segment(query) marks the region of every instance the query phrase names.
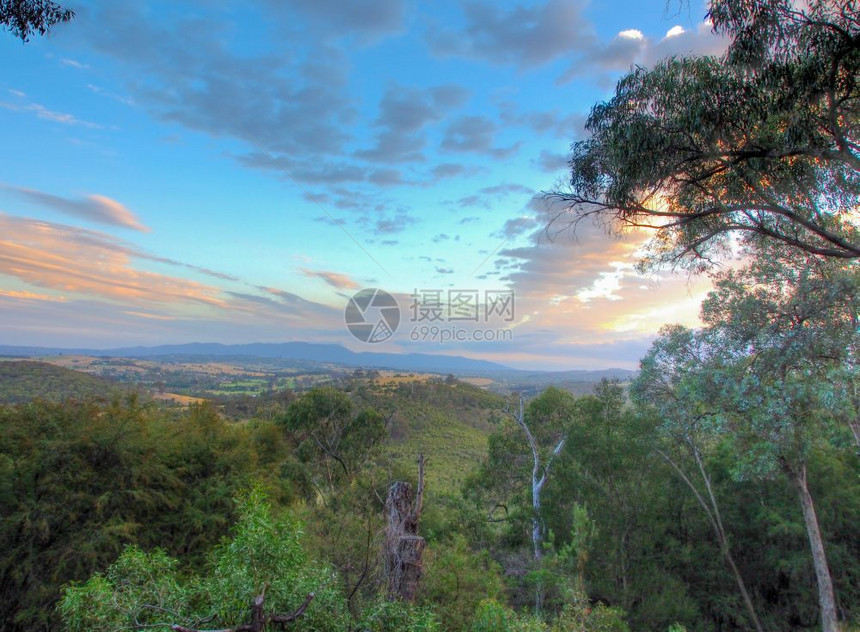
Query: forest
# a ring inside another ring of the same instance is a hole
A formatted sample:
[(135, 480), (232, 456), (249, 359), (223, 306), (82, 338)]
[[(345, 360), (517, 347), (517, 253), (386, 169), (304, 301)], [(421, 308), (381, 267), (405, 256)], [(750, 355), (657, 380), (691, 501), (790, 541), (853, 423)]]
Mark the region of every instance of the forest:
[[(720, 385), (730, 367), (723, 358), (707, 357), (705, 334), (727, 336), (728, 332), (669, 328), (654, 345), (632, 385), (604, 380), (591, 395), (577, 397), (551, 387), (529, 401), (503, 397), (451, 378), (384, 385), (359, 376), (301, 393), (281, 392), (234, 410), (201, 403), (178, 409), (132, 395), (10, 405), (0, 409), (2, 619), (7, 630), (250, 629), (254, 597), (265, 592), (265, 613), (302, 613), (285, 626), (299, 630), (764, 630), (815, 629), (819, 619), (818, 581), (796, 472), (814, 505), (840, 622), (856, 622), (860, 583), (860, 484), (857, 445), (827, 384), (816, 384), (817, 391), (788, 384)], [(417, 588), (408, 600), (391, 595), (385, 555), (387, 493), (396, 480), (418, 485), (418, 453), (425, 455), (426, 491), (417, 531), (425, 542)], [(761, 419), (737, 410), (744, 396), (770, 408)]]

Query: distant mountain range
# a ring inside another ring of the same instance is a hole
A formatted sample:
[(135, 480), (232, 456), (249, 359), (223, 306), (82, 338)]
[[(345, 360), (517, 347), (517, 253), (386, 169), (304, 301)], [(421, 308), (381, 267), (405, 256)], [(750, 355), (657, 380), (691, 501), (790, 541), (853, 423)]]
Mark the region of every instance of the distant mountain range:
[(511, 372), (515, 369), (496, 363), (457, 356), (422, 354), (404, 354), (361, 352), (354, 352), (340, 345), (297, 342), (282, 343), (260, 343), (227, 345), (216, 343), (196, 343), (147, 347), (142, 346), (110, 349), (62, 348), (49, 348), (0, 345), (0, 355), (21, 356), (29, 357), (61, 354), (134, 358), (154, 358), (199, 356), (214, 357), (250, 357), (279, 359), (372, 368), (439, 373), (474, 374), (485, 374), (489, 372)]
[(268, 358), (356, 367), (386, 369), (404, 371), (467, 375), (508, 374), (527, 379), (540, 376), (545, 379), (551, 376), (579, 381), (596, 381), (603, 377), (625, 379), (634, 373), (624, 369), (591, 370), (552, 372), (522, 371), (497, 363), (458, 356), (414, 353), (402, 354), (367, 352), (354, 352), (340, 345), (299, 342), (259, 343), (227, 345), (217, 343), (195, 343), (147, 347), (141, 346), (109, 349), (59, 348), (0, 345), (0, 355), (24, 357), (34, 357), (64, 354), (125, 358), (207, 357), (212, 358), (245, 357)]

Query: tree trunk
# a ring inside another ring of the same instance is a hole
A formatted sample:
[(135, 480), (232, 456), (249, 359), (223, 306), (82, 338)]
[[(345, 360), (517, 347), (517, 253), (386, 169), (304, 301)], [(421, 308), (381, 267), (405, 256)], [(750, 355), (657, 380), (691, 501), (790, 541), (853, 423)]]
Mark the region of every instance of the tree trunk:
[(806, 467), (804, 463), (798, 470), (790, 469), (789, 474), (798, 492), (811, 549), (818, 588), (822, 632), (839, 632), (834, 590), (812, 497), (808, 489)]
[(721, 552), (730, 568), (749, 616), (757, 632), (764, 632), (752, 601), (739, 570), (734, 561), (722, 521), (716, 496), (710, 483), (710, 478), (696, 449), (692, 447), (691, 451), (704, 481), (710, 504), (710, 508), (697, 488), (680, 467), (667, 454), (660, 450), (656, 450), (668, 463), (691, 490), (705, 513), (719, 543)]
[[(533, 493), (533, 508), (532, 531), (533, 549), (534, 557), (538, 571), (541, 571), (543, 541), (542, 526), (540, 516), (540, 493), (543, 481), (537, 481), (533, 475), (532, 487)], [(542, 580), (539, 576), (535, 591), (535, 608), (536, 614), (540, 614), (542, 609), (544, 593)], [(539, 461), (536, 461), (535, 464), (537, 469)]]
[(418, 535), (418, 524), (423, 505), (424, 481), (424, 456), (419, 454), (419, 479), (417, 492), (413, 499), (412, 486), (406, 482), (395, 482), (389, 490), (385, 508), (387, 519), (385, 547), (385, 564), (388, 598), (392, 600), (413, 601), (421, 577), (423, 573), (422, 556), (425, 546), (424, 538)]

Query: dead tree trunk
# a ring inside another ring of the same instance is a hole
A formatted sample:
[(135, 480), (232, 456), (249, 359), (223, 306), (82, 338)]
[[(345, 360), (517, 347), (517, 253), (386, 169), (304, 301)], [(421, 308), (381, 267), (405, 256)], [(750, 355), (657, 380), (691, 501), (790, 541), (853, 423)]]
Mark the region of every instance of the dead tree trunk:
[(425, 546), (425, 539), (418, 535), (418, 524), (423, 505), (424, 485), (424, 456), (418, 455), (419, 475), (417, 492), (413, 495), (412, 486), (407, 482), (395, 482), (389, 490), (385, 508), (387, 522), (384, 554), (388, 597), (391, 600), (413, 601), (421, 577), (423, 573), (422, 556)]
[[(169, 625), (170, 629), (174, 632), (263, 632), (269, 623), (277, 623), (282, 626), (295, 621), (304, 614), (310, 603), (314, 598), (314, 593), (309, 593), (303, 603), (293, 612), (289, 614), (273, 613), (266, 615), (264, 609), (266, 585), (255, 599), (251, 607), (251, 623), (243, 624), (233, 628), (202, 630), (196, 629), (200, 622), (191, 627), (187, 627), (177, 624)], [(136, 626), (135, 628), (144, 628), (148, 626)]]

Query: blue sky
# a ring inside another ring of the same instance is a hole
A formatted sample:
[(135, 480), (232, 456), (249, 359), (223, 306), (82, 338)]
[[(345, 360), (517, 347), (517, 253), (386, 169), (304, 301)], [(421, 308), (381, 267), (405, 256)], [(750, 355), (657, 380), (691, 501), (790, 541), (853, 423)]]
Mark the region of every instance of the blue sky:
[[(647, 65), (668, 54), (715, 53), (723, 46), (704, 23), (704, 4), (562, 0), (529, 3), (294, 0), (72, 3), (76, 19), (24, 45), (6, 32), (0, 38), (0, 127), (0, 344), (100, 347), (210, 341), (229, 343), (301, 340), (342, 344), (356, 350), (456, 353), (525, 368), (632, 367), (662, 324), (694, 321), (706, 285), (668, 273), (639, 276), (633, 269), (643, 234), (613, 239), (591, 225), (549, 238), (544, 226), (552, 209), (540, 194), (564, 179), (569, 143), (584, 137), (583, 124), (592, 105), (611, 96), (615, 81), (634, 64)], [(516, 317), (503, 322), (437, 323), (443, 327), (510, 329), (510, 338), (501, 342), (416, 340), (408, 309), (411, 293), (462, 291), (513, 291)], [(365, 287), (381, 287), (396, 296), (404, 313), (400, 329), (389, 340), (371, 346), (354, 340), (343, 325), (343, 310), (350, 296)]]

